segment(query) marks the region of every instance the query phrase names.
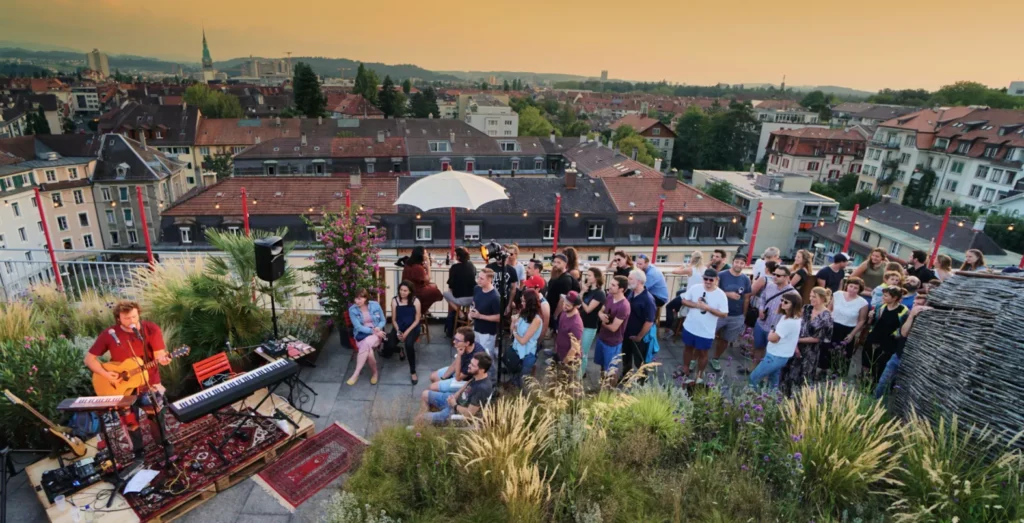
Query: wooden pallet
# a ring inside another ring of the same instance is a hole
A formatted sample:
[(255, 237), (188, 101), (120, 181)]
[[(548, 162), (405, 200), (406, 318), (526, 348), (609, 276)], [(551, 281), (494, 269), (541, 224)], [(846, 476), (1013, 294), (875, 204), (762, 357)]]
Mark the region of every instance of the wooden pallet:
[(273, 462), (287, 451), (313, 434), (315, 428), (310, 424), (308, 427), (300, 425), (300, 431), (293, 436), (285, 439), (256, 456), (234, 467), (214, 482), (217, 492), (221, 492), (254, 475)]
[(182, 500), (158, 515), (148, 521), (156, 523), (168, 523), (177, 519), (194, 509), (214, 498), (217, 494), (217, 490), (213, 484), (209, 484), (188, 497)]

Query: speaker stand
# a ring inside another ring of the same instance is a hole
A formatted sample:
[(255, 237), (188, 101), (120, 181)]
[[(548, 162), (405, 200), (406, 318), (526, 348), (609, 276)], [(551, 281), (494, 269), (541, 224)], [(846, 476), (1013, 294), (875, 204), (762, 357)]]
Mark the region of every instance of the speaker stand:
[(274, 298), (273, 285), (273, 280), (270, 280), (269, 283), (272, 314), (273, 333), (275, 341), (279, 339), (278, 330), (278, 324), (276, 314), (276, 307)]

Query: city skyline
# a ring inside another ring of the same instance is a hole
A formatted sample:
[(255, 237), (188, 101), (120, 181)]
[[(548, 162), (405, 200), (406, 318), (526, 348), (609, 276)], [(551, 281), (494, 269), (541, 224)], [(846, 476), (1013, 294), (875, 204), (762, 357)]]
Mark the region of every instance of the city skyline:
[[(75, 48), (199, 63), (204, 26), (214, 62), (248, 56), (320, 56), (396, 64), (410, 63), (434, 71), (521, 71), (598, 77), (603, 69), (611, 70), (611, 78), (705, 85), (719, 83), (779, 83), (785, 74), (789, 85), (833, 85), (873, 91), (886, 87), (934, 89), (959, 80), (973, 80), (1001, 89), (1024, 75), (1011, 69), (1003, 54), (978, 51), (974, 45), (948, 45), (950, 35), (985, 35), (984, 48), (1014, 49), (1014, 21), (1024, 16), (1024, 3), (1003, 6), (996, 17), (991, 11), (965, 9), (951, 1), (929, 2), (927, 11), (876, 0), (864, 0), (855, 12), (819, 9), (808, 0), (790, 0), (762, 10), (761, 3), (739, 0), (732, 9), (706, 0), (694, 3), (654, 2), (646, 8), (658, 16), (641, 16), (635, 25), (626, 25), (614, 5), (604, 1), (545, 3), (529, 0), (513, 11), (466, 0), (447, 2), (444, 10), (425, 10), (422, 4), (401, 1), (385, 14), (372, 6), (309, 2), (309, 9), (290, 12), (268, 2), (223, 2), (214, 4), (186, 0), (154, 8), (150, 5), (114, 0), (86, 4), (65, 0), (7, 5), (0, 29), (5, 39)], [(365, 23), (384, 14), (390, 24)], [(328, 21), (321, 30), (309, 30), (317, 21)], [(884, 22), (871, 13), (884, 13)], [(113, 30), (81, 31), (105, 27)]]

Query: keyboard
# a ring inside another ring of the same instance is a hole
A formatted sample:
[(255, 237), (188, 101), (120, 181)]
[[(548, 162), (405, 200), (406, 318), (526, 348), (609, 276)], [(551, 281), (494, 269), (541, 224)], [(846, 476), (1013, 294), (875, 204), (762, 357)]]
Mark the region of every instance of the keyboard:
[(180, 422), (189, 422), (245, 398), (257, 390), (273, 385), (290, 377), (299, 372), (299, 365), (288, 359), (280, 359), (249, 372), (242, 374), (220, 384), (179, 400), (170, 404), (170, 410)]
[(135, 402), (137, 396), (133, 395), (110, 395), (108, 396), (84, 396), (76, 398), (69, 398), (64, 400), (58, 405), (57, 409), (63, 411), (98, 411), (128, 408)]

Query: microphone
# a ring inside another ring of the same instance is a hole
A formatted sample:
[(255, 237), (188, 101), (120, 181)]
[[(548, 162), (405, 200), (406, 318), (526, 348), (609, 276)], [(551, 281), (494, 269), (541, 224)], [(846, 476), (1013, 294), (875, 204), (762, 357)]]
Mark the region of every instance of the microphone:
[(135, 335), (140, 341), (144, 341), (143, 337), (138, 328), (134, 323), (131, 327), (131, 328)]
[(107, 331), (107, 332), (115, 341), (115, 343), (120, 344), (119, 338), (117, 336), (115, 330), (112, 328)]

